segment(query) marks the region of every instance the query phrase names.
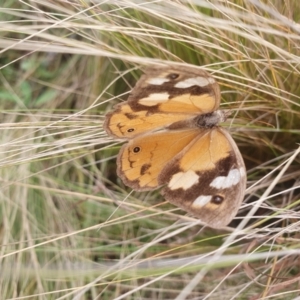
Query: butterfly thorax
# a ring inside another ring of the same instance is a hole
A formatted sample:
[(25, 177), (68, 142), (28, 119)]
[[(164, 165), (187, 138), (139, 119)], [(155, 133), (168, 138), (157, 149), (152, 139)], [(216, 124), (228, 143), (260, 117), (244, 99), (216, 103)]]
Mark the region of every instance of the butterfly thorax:
[(196, 127), (205, 128), (212, 128), (216, 126), (220, 123), (225, 122), (227, 118), (227, 114), (224, 111), (218, 110), (210, 113), (200, 115), (194, 118), (194, 121), (196, 125)]
[(203, 222), (212, 227), (217, 228), (227, 225), (236, 214), (244, 197), (246, 185), (246, 171), (242, 156), (228, 131), (218, 126), (222, 122), (226, 120), (230, 112), (218, 110), (221, 98), (219, 86), (216, 80), (202, 69), (187, 67), (163, 67), (155, 66), (147, 69), (132, 91), (127, 102), (118, 104), (113, 110), (106, 114), (104, 126), (108, 134), (118, 138), (123, 138), (129, 141), (120, 149), (117, 161), (117, 174), (125, 184), (137, 191), (153, 190), (163, 186), (162, 193), (165, 199), (197, 217)]
[(197, 116), (190, 119), (179, 121), (174, 123), (167, 127), (170, 130), (175, 130), (191, 128), (205, 128), (209, 129), (218, 126), (218, 124), (223, 122), (227, 120), (228, 113), (220, 110), (219, 110), (208, 113), (197, 115)]

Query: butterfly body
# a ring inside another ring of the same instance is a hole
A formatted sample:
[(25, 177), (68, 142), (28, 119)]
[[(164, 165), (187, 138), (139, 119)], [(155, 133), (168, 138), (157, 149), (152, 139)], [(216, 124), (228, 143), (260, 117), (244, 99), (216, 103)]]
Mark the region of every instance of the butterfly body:
[(226, 120), (227, 113), (218, 109), (220, 102), (220, 91), (217, 82), (205, 71), (192, 68), (150, 68), (140, 79), (133, 90), (127, 102), (117, 105), (114, 110), (106, 115), (104, 127), (109, 134), (115, 137), (127, 139), (128, 143), (122, 146), (117, 161), (117, 173), (124, 183), (137, 191), (150, 190), (163, 186), (162, 193), (167, 200), (187, 211), (212, 227), (221, 227), (228, 224), (235, 215), (244, 197), (246, 178), (245, 166), (239, 150), (229, 133), (218, 125)]

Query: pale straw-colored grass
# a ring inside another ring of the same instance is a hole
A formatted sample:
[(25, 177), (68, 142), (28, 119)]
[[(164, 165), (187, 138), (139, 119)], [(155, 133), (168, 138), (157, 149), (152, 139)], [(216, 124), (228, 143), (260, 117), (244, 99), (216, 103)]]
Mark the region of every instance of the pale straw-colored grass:
[[(298, 148), (300, 128), (299, 73), (299, 22), (300, 8), (297, 1), (222, 0), (162, 1), (44, 1), (11, 1), (2, 4), (0, 46), (1, 50), (0, 97), (1, 116), (0, 175), (1, 184), (0, 201), (1, 218), (0, 299), (292, 299), (299, 294), (299, 182), (300, 174)], [(107, 136), (102, 126), (105, 112), (110, 111), (113, 105), (125, 99), (146, 65), (165, 64), (189, 64), (203, 67), (219, 81), (222, 92), (222, 108), (233, 110), (232, 119), (224, 125), (230, 129), (244, 157), (248, 171), (248, 186), (244, 203), (231, 227), (214, 231), (166, 202), (158, 192), (135, 192), (124, 186), (117, 176), (115, 159), (121, 144)]]

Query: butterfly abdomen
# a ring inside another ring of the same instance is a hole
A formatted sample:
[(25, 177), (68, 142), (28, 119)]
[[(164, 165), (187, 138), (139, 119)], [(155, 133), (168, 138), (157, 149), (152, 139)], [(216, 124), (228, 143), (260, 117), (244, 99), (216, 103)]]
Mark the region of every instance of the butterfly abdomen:
[(125, 184), (137, 191), (153, 190), (163, 186), (162, 193), (167, 200), (197, 217), (203, 222), (212, 227), (217, 228), (227, 225), (237, 213), (244, 197), (246, 186), (246, 169), (241, 155), (237, 146), (227, 130), (217, 126), (226, 120), (230, 113), (219, 110), (220, 100), (220, 89), (216, 80), (202, 69), (183, 66), (185, 67), (150, 67), (137, 83), (127, 101), (118, 105), (106, 115), (104, 127), (109, 135), (129, 141), (121, 147), (117, 160), (117, 173)]

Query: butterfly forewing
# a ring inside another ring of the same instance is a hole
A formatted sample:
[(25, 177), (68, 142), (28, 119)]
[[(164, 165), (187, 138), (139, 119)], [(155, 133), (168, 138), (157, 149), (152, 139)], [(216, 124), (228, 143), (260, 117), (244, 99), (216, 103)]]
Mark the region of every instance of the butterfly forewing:
[(166, 185), (162, 192), (165, 199), (187, 211), (212, 227), (221, 227), (227, 225), (236, 214), (239, 208), (244, 196), (246, 181), (245, 167), (241, 155), (229, 133), (223, 129), (217, 127), (213, 129), (206, 129), (204, 134), (198, 136), (195, 141), (186, 146), (186, 148), (172, 159), (167, 164), (159, 175), (158, 182)]
[(227, 225), (236, 214), (244, 196), (246, 181), (245, 166), (241, 155), (235, 143), (227, 131), (217, 125), (226, 119), (226, 114), (218, 109), (220, 104), (220, 91), (217, 82), (205, 71), (189, 67), (152, 67), (147, 69), (132, 91), (127, 102), (115, 106), (114, 110), (106, 115), (104, 125), (107, 133), (115, 137), (129, 139), (128, 143), (121, 148), (117, 161), (117, 173), (124, 183), (138, 191), (155, 189), (164, 184), (162, 192), (166, 199), (195, 216), (212, 227), (221, 227)]
[(165, 68), (148, 68), (136, 85), (132, 91), (127, 102), (116, 106), (113, 112), (107, 113), (104, 125), (107, 132), (112, 135), (119, 138), (132, 138), (136, 136), (147, 132), (166, 128), (172, 124), (179, 121), (190, 119), (200, 114), (212, 112), (218, 108), (220, 103), (219, 87), (216, 81), (203, 70), (196, 70), (192, 68), (174, 68), (170, 70)]

